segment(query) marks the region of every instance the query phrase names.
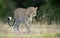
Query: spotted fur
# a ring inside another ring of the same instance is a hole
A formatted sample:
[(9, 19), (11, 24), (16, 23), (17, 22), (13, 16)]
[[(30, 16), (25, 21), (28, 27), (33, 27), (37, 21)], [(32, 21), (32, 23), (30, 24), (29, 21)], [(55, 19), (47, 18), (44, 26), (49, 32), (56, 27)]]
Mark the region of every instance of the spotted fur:
[(22, 23), (20, 22), (25, 23), (28, 33), (30, 30), (30, 23), (32, 22), (32, 18), (36, 16), (37, 8), (38, 7), (28, 7), (27, 9), (23, 8), (17, 8), (14, 12), (14, 25), (13, 25), (15, 30), (15, 27), (18, 31), (19, 29), (19, 24)]

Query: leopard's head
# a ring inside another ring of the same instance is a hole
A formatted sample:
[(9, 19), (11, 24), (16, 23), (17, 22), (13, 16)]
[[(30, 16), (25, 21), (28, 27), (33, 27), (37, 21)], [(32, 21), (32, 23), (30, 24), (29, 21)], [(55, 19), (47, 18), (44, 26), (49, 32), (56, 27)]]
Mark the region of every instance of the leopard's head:
[(37, 12), (38, 7), (30, 7), (28, 8), (30, 12), (29, 13), (30, 18), (31, 17), (35, 17)]

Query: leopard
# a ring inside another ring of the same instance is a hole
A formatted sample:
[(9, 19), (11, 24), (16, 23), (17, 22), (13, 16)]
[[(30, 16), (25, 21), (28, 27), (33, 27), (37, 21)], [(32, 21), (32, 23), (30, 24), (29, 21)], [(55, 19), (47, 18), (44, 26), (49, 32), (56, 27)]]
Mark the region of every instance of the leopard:
[[(30, 30), (31, 32), (30, 25), (32, 22), (33, 17), (35, 17), (36, 16), (38, 7), (30, 7), (26, 8), (18, 8), (14, 10), (14, 21), (12, 26), (15, 27), (13, 28), (19, 30), (19, 26), (21, 23), (25, 23), (26, 29), (27, 27), (27, 31), (29, 34)], [(11, 19), (11, 18), (12, 17), (8, 18)], [(9, 19), (9, 21), (10, 21), (10, 20)]]

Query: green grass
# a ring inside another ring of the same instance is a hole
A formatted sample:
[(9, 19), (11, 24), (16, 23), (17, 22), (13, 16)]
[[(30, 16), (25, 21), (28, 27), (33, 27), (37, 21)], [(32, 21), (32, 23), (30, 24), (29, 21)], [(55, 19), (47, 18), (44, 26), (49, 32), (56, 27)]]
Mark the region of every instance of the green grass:
[(56, 36), (55, 34), (56, 38), (60, 38), (60, 32), (58, 32), (57, 34), (56, 32)]
[(50, 32), (43, 32), (41, 35), (40, 33), (34, 34), (21, 34), (17, 35), (16, 33), (16, 35), (11, 33), (6, 34), (6, 36), (2, 36), (4, 35), (1, 33), (0, 34), (0, 38), (60, 38), (60, 32), (56, 33)]
[(43, 38), (55, 38), (55, 33), (51, 32), (47, 32), (43, 33), (44, 34), (40, 37)]
[(2, 38), (2, 34), (0, 32), (0, 38)]

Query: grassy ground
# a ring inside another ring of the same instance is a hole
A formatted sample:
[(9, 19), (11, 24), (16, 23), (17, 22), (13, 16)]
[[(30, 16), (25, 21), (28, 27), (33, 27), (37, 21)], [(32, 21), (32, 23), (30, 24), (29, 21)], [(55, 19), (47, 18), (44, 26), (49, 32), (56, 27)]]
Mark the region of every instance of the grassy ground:
[(0, 27), (0, 38), (60, 38), (60, 26), (54, 26), (50, 25), (52, 26), (42, 25), (40, 26), (37, 24), (34, 25), (34, 23), (31, 27), (32, 32), (30, 34), (24, 33), (22, 32), (26, 32), (25, 27), (23, 26), (21, 26), (21, 33), (16, 32), (12, 32), (11, 28), (7, 25), (9, 24), (2, 24), (1, 22)]

